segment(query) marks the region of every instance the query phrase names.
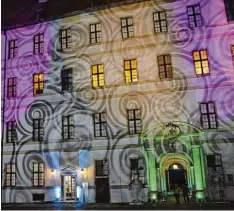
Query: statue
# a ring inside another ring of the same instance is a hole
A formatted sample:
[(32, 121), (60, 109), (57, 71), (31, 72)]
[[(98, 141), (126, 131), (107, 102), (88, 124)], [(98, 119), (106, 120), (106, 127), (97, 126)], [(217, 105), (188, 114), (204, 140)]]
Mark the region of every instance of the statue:
[(132, 203), (141, 203), (141, 200), (138, 198), (141, 196), (142, 190), (142, 186), (143, 186), (141, 182), (137, 177), (137, 175), (134, 179), (133, 177), (133, 180), (130, 182), (129, 187), (131, 190)]

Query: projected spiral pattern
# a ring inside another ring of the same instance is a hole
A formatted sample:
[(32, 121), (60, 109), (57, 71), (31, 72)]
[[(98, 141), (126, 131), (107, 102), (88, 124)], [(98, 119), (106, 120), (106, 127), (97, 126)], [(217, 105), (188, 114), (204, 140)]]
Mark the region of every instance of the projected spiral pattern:
[[(233, 31), (224, 33), (225, 39), (221, 36), (214, 37), (215, 45), (212, 38), (213, 29), (204, 27), (189, 29), (186, 10), (182, 2), (173, 3), (173, 11), (165, 0), (161, 6), (152, 1), (149, 8), (147, 0), (137, 4), (123, 5), (117, 9), (111, 8), (90, 15), (89, 24), (82, 20), (78, 19), (72, 23), (62, 20), (49, 24), (38, 24), (23, 30), (17, 29), (12, 31), (9, 38), (19, 38), (19, 48), (27, 46), (29, 52), (23, 52), (18, 59), (9, 61), (10, 71), (9, 76), (18, 77), (20, 89), (16, 99), (6, 100), (6, 121), (17, 120), (17, 129), (18, 143), (13, 144), (13, 149), (10, 160), (17, 163), (17, 185), (27, 187), (20, 192), (18, 189), (8, 191), (4, 198), (13, 201), (17, 199), (26, 203), (31, 197), (31, 191), (27, 188), (31, 186), (32, 171), (31, 167), (33, 161), (49, 163), (44, 153), (57, 153), (54, 159), (59, 161), (62, 166), (50, 165), (57, 170), (67, 165), (78, 166), (79, 150), (90, 150), (91, 154), (100, 150), (99, 159), (108, 159), (110, 168), (116, 180), (116, 185), (120, 180), (122, 185), (129, 185), (130, 159), (142, 157), (147, 161), (147, 152), (140, 146), (144, 143), (140, 136), (155, 126), (164, 123), (176, 121), (186, 122), (201, 128), (197, 98), (201, 102), (214, 101), (221, 98), (218, 108), (219, 125), (226, 130), (230, 128), (234, 120), (234, 90), (227, 72), (230, 65), (222, 62), (226, 59), (230, 60), (230, 46), (226, 45), (234, 41)], [(205, 132), (204, 139), (207, 143), (207, 152), (223, 154), (226, 159), (234, 150), (229, 144), (233, 136), (233, 132), (220, 133), (216, 131), (211, 133)], [(210, 77), (195, 77), (192, 50), (209, 48)], [(142, 134), (129, 137), (127, 113), (128, 109), (141, 109)], [(157, 56), (170, 54), (172, 59), (173, 79), (160, 80), (158, 70)], [(168, 33), (155, 35), (152, 20), (152, 12), (168, 10)], [(107, 137), (99, 138), (94, 137), (93, 126), (93, 113), (106, 112), (107, 132)], [(137, 59), (138, 82), (126, 86), (124, 75), (124, 59)], [(104, 63), (105, 87), (93, 89), (90, 66)], [(65, 114), (74, 116), (75, 136), (73, 140), (62, 140), (62, 118)], [(32, 38), (35, 34), (45, 32), (49, 34), (45, 39), (45, 55), (36, 57), (32, 55)], [(32, 143), (32, 123), (34, 118), (44, 118), (44, 142)], [(134, 37), (122, 41), (120, 19), (122, 17), (132, 16), (134, 25)], [(102, 23), (102, 42), (98, 44), (89, 44), (89, 25), (94, 20)], [(73, 92), (61, 91), (61, 69), (73, 68)], [(43, 95), (33, 96), (32, 75), (39, 72), (45, 73), (45, 87)], [(66, 27), (72, 28), (72, 48), (61, 51), (60, 44), (59, 30)], [(166, 138), (162, 137), (156, 144), (151, 140), (155, 149), (155, 158), (159, 159), (160, 155), (173, 152), (170, 144)], [(176, 141), (176, 148), (178, 152), (182, 152), (191, 157), (191, 150), (190, 141), (179, 137)], [(217, 13), (207, 25), (214, 26), (223, 14)], [(210, 8), (207, 0), (201, 0), (200, 6)], [(159, 128), (153, 136), (162, 136), (163, 129)], [(224, 52), (220, 55), (216, 54), (214, 49)], [(212, 141), (219, 140), (221, 144)], [(227, 89), (222, 87), (232, 87)], [(96, 159), (94, 154), (92, 159)]]

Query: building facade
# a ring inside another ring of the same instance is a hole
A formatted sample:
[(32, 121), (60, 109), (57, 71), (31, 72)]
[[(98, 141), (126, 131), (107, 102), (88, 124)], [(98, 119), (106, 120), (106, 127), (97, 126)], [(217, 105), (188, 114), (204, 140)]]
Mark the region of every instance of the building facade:
[(12, 27), (2, 32), (2, 147), (2, 202), (60, 201), (80, 201), (84, 203), (115, 203), (132, 202), (130, 183), (136, 178), (142, 183), (142, 190), (138, 196), (141, 201), (160, 200), (161, 195), (172, 196), (175, 185), (179, 183), (187, 183), (197, 200), (234, 200), (234, 50), (234, 6), (232, 0), (195, 0), (163, 1), (152, 1), (122, 2), (68, 15), (55, 19), (19, 27)]

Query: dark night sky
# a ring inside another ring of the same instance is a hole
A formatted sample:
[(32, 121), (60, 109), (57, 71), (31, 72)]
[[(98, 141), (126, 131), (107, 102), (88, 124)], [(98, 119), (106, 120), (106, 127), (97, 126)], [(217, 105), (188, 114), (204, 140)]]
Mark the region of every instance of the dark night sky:
[(2, 0), (2, 26), (12, 25), (23, 24), (27, 22), (31, 22), (36, 21), (36, 10), (42, 5), (43, 5), (44, 9), (43, 15), (42, 16), (46, 19), (50, 17), (54, 17), (70, 12), (78, 10), (83, 10), (89, 8), (91, 4), (89, 3), (92, 1), (92, 5), (95, 7), (96, 6), (107, 4), (107, 2), (119, 2), (124, 0), (47, 0), (49, 1), (40, 5), (37, 0)]

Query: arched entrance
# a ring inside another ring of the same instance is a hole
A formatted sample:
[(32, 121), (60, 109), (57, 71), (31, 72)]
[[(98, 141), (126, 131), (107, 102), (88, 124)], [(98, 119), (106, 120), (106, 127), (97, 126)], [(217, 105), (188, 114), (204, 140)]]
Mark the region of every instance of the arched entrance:
[[(200, 137), (203, 133), (202, 130), (188, 123), (176, 121), (174, 122), (164, 123), (158, 124), (151, 128), (141, 134), (141, 140), (143, 153), (146, 155), (148, 164), (147, 169), (147, 176), (149, 188), (149, 196), (151, 200), (157, 200), (158, 195), (162, 194), (166, 194), (168, 195), (173, 194), (173, 190), (172, 186), (174, 186), (176, 180), (180, 180), (187, 183), (189, 188), (190, 188), (196, 192), (196, 198), (200, 200), (204, 198), (204, 189), (206, 186), (206, 177), (204, 161), (204, 153), (201, 144)], [(173, 166), (175, 163), (180, 171), (174, 171)]]
[(167, 195), (171, 195), (174, 193), (174, 189), (175, 185), (179, 183), (180, 184), (187, 183), (190, 189), (194, 184), (194, 179), (193, 164), (192, 160), (189, 156), (184, 153), (176, 152), (178, 153), (167, 153), (161, 156), (157, 161), (159, 168), (157, 169), (158, 177), (158, 185), (157, 189), (159, 193), (160, 192), (167, 193)]
[(187, 172), (181, 164), (178, 163), (174, 163), (169, 166), (168, 170), (165, 170), (166, 180), (167, 191), (173, 191), (177, 184), (183, 184), (187, 183)]

